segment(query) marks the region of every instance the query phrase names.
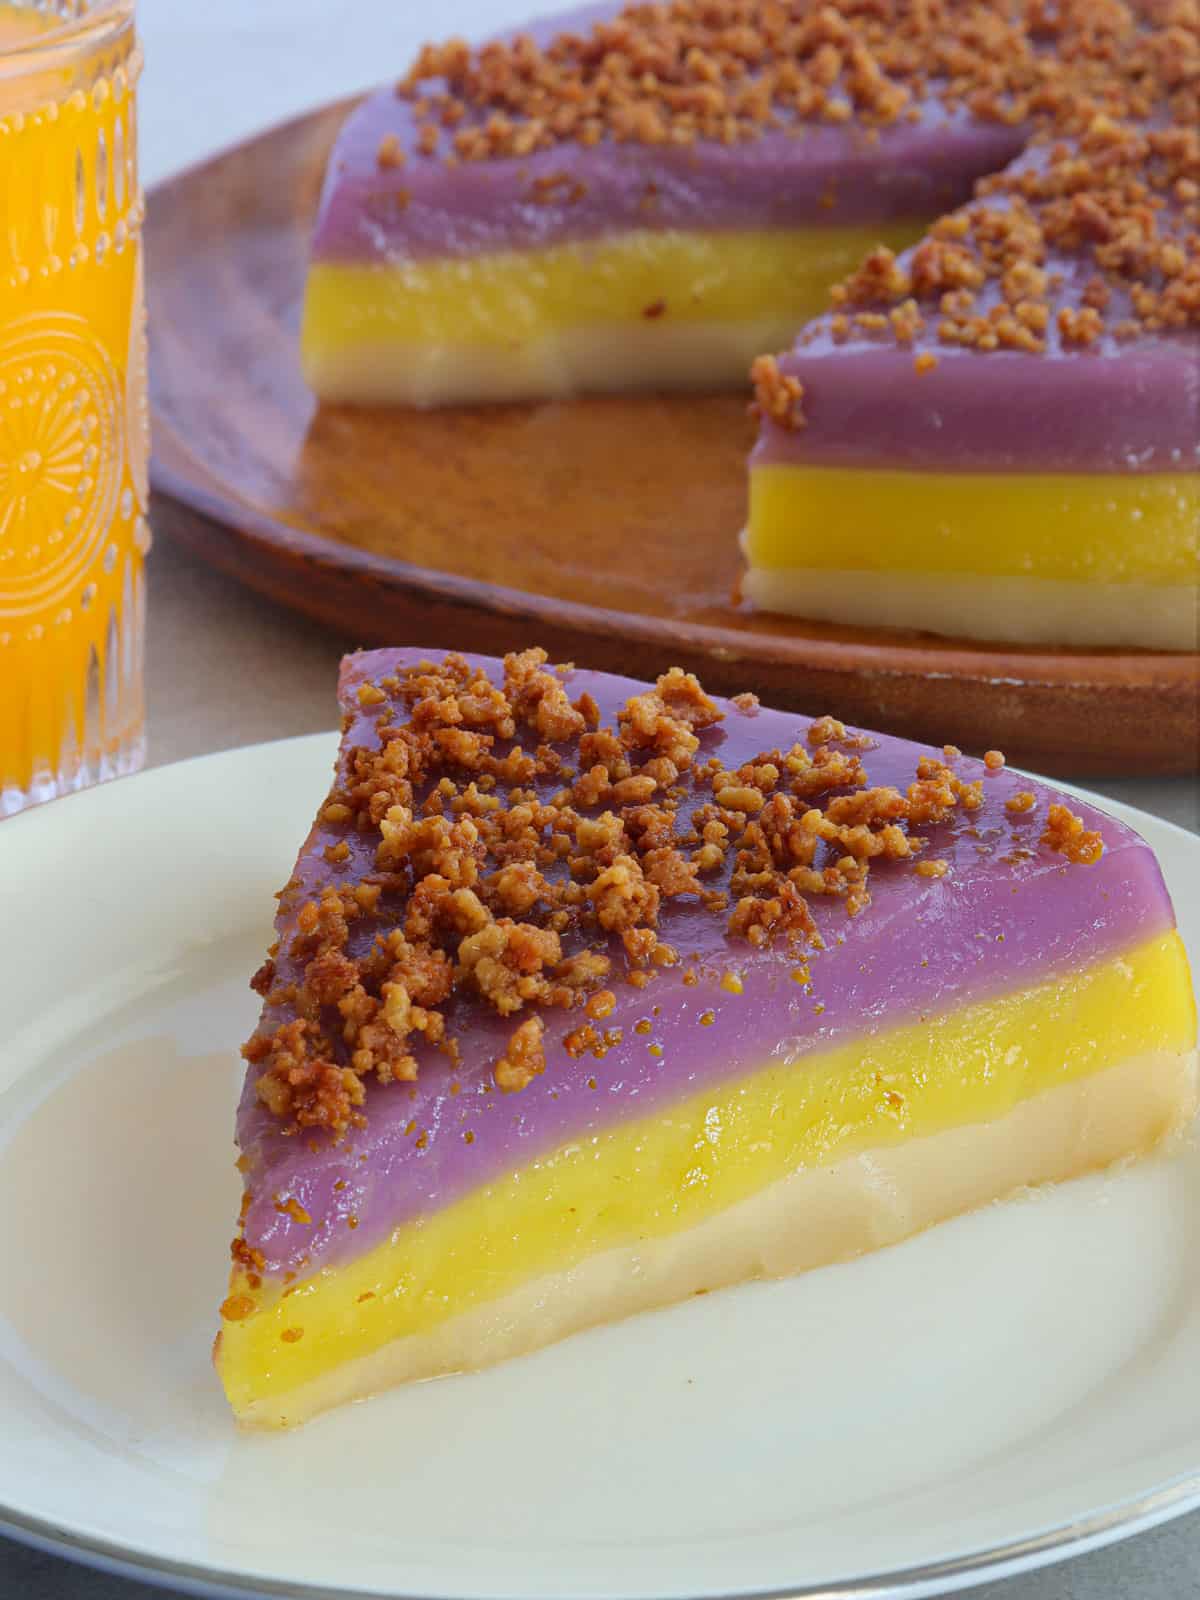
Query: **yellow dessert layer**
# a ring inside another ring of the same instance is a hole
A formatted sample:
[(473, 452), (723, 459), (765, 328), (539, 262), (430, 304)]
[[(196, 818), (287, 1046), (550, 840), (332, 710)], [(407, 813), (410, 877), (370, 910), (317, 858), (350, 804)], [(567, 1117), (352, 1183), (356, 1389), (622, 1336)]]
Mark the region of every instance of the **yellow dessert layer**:
[(1003, 1117), (1029, 1099), (1147, 1054), (1188, 1052), (1196, 1038), (1196, 1018), (1186, 954), (1173, 932), (1064, 979), (876, 1034), (790, 1064), (777, 1063), (645, 1118), (569, 1144), (454, 1203), (438, 1214), (398, 1227), (387, 1241), (340, 1268), (320, 1271), (283, 1292), (234, 1277), (231, 1294), (255, 1305), (249, 1316), (223, 1322), (216, 1364), (237, 1414), (254, 1414), (265, 1400), (314, 1384), (325, 1372), (510, 1295), (525, 1282), (550, 1275), (634, 1241), (667, 1240), (801, 1171), (828, 1167), (868, 1151)]
[(870, 225), (742, 232), (636, 231), (607, 238), (556, 245), (543, 250), (382, 264), (315, 263), (309, 273), (302, 338), (303, 348), (372, 344), (512, 345), (578, 326), (643, 321), (752, 321), (767, 307), (786, 316), (793, 325), (825, 308), (829, 285), (879, 242), (900, 249), (921, 235), (921, 223)]
[(829, 285), (852, 268), (877, 242), (901, 249), (921, 235), (920, 222), (742, 232), (639, 231), (529, 251), (384, 264), (314, 263), (309, 271), (300, 349), (306, 379), (322, 399), (424, 405), (519, 399), (644, 388), (693, 388), (743, 382), (754, 355), (789, 342), (798, 326), (824, 308)]
[(771, 464), (752, 470), (746, 555), (758, 569), (815, 568), (877, 572), (1032, 577), (1100, 584), (1131, 583), (1196, 585), (1200, 536), (1200, 474), (995, 474), (849, 469)]

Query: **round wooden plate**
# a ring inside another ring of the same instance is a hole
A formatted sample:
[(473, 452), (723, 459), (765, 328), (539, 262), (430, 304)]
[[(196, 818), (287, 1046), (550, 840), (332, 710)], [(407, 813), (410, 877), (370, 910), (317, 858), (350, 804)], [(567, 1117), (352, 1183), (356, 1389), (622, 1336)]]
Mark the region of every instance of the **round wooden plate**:
[(1042, 771), (1164, 773), (1195, 770), (1200, 742), (1200, 656), (1123, 653), (1049, 653), (810, 624), (751, 612), (735, 599), (740, 565), (735, 536), (744, 519), (745, 457), (753, 436), (743, 394), (598, 398), (553, 404), (416, 413), (316, 406), (299, 373), (296, 342), (309, 228), (328, 150), (348, 106), (343, 102), (279, 127), (164, 184), (150, 196), (147, 230), (156, 521), (223, 570), (292, 607), (342, 628), (356, 644), (404, 642), (497, 651), (540, 641), (557, 657), (644, 676), (679, 662), (718, 691), (754, 690), (771, 703), (977, 750), (993, 744)]

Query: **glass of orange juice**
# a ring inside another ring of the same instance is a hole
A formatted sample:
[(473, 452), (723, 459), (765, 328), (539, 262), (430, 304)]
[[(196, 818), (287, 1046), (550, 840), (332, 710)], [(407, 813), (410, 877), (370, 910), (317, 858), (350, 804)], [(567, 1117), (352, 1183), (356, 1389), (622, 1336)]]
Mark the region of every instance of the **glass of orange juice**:
[(141, 63), (131, 0), (0, 0), (0, 818), (31, 804), (137, 768), (143, 760), (143, 646), (148, 444), (141, 238), (142, 200), (137, 175), (135, 93)]

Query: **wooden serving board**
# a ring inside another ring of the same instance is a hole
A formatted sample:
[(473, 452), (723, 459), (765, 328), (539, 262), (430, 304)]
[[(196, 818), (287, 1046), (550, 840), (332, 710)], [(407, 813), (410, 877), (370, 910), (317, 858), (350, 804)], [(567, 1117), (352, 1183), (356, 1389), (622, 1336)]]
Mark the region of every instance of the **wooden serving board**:
[(494, 652), (540, 640), (558, 657), (644, 677), (675, 662), (697, 671), (714, 691), (754, 690), (772, 703), (978, 751), (991, 745), (1038, 769), (1080, 774), (1194, 771), (1200, 758), (1200, 658), (1194, 655), (1031, 651), (818, 625), (753, 613), (735, 600), (740, 565), (735, 536), (744, 519), (745, 457), (753, 436), (742, 394), (595, 399), (545, 405), (422, 412), (317, 408), (299, 373), (297, 333), (308, 233), (328, 149), (347, 108), (343, 103), (279, 127), (159, 187), (150, 198), (147, 230), (154, 482), (157, 524), (227, 572), (291, 607), (337, 626), (356, 644), (405, 642)]

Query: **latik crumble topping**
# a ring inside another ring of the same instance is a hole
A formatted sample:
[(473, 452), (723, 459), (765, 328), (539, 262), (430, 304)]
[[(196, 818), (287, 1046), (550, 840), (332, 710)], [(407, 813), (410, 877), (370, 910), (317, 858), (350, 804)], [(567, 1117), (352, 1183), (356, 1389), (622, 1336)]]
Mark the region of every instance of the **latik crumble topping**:
[(1023, 158), (977, 184), (975, 200), (938, 220), (920, 245), (900, 258), (881, 246), (833, 292), (835, 310), (827, 325), (837, 343), (855, 337), (909, 344), (923, 331), (940, 345), (1042, 354), (1056, 341), (1062, 349), (1088, 349), (1101, 341), (1200, 329), (1200, 11), (1192, 0), (1146, 5), (1090, 2), (1081, 9), (1062, 7), (1052, 75), (1027, 105), (1032, 142)]
[[(346, 747), (318, 823), (337, 836), (321, 857), (344, 876), (305, 899), (296, 878), (281, 893), (284, 914), (295, 911), (281, 945), (299, 981), (279, 982), (277, 944), (252, 983), (265, 998), (264, 1021), (243, 1052), (258, 1067), (257, 1098), (288, 1130), (323, 1129), (337, 1136), (362, 1123), (366, 1079), (402, 1084), (418, 1077), (420, 1048), (440, 1050), (457, 1062), (456, 1007), (481, 1002), (512, 1025), (492, 1078), (501, 1093), (519, 1092), (546, 1069), (545, 1016), (550, 1009), (581, 1010), (586, 1020), (568, 1034), (568, 1054), (604, 1053), (620, 1035), (593, 1027), (613, 1011), (617, 981), (643, 987), (681, 955), (659, 932), (664, 908), (679, 898), (702, 908), (736, 944), (822, 947), (810, 902), (835, 897), (853, 917), (870, 906), (870, 875), (881, 862), (916, 862), (926, 843), (916, 830), (983, 806), (983, 781), (961, 779), (946, 756), (922, 756), (907, 789), (872, 785), (863, 761), (873, 742), (829, 716), (812, 722), (802, 742), (765, 751), (732, 770), (702, 750), (702, 734), (725, 716), (694, 676), (675, 667), (620, 707), (613, 726), (605, 726), (589, 693), (573, 698), (541, 649), (506, 656), (502, 687), (460, 655), (418, 664), (357, 689), (359, 707), (377, 716), (378, 747)], [(1078, 862), (1096, 860), (1101, 842), (1062, 806), (1051, 807), (1044, 842)], [(948, 871), (944, 860), (927, 860), (916, 869), (932, 880)], [(272, 1028), (270, 1011), (285, 1004), (292, 1014)]]
[[(979, 181), (973, 201), (938, 220), (921, 243), (901, 257), (881, 245), (832, 292), (833, 313), (801, 334), (800, 348), (829, 334), (837, 345), (852, 339), (909, 347), (924, 343), (913, 359), (917, 375), (932, 373), (939, 366), (938, 346), (1042, 355), (1052, 350), (1084, 352), (1141, 338), (1200, 332), (1200, 11), (1193, 0), (1093, 5), (1058, 7), (1056, 27), (1045, 29), (1049, 14), (1031, 13), (1031, 37), (1048, 44), (1049, 75), (1024, 104), (1031, 142), (1024, 155), (1004, 170)], [(790, 426), (780, 391), (788, 372), (758, 364), (752, 372), (760, 414)]]
[(544, 1026), (542, 1019), (537, 1015), (527, 1018), (514, 1029), (503, 1057), (494, 1066), (494, 1079), (498, 1088), (505, 1092), (516, 1092), (526, 1087), (533, 1078), (545, 1070), (545, 1057), (542, 1041)]
[(786, 430), (792, 432), (801, 431), (806, 424), (803, 408), (804, 389), (799, 380), (782, 372), (776, 357), (765, 355), (756, 358), (751, 368), (751, 377), (755, 398), (751, 406), (751, 414), (758, 419), (768, 418)]
[(1090, 865), (1098, 862), (1103, 852), (1103, 841), (1099, 832), (1086, 829), (1082, 819), (1070, 811), (1068, 807), (1055, 803), (1048, 807), (1046, 827), (1040, 841), (1050, 849), (1062, 854), (1072, 863)]
[(413, 102), (427, 153), (464, 161), (525, 157), (566, 145), (589, 147), (605, 142), (684, 146), (705, 140), (732, 146), (810, 124), (857, 125), (869, 131), (917, 119), (930, 98), (993, 122), (1019, 125), (1062, 97), (1067, 81), (1102, 81), (1114, 19), (1131, 15), (1129, 8), (1095, 0), (1063, 0), (1057, 5), (1000, 5), (991, 0), (828, 0), (819, 6), (803, 0), (641, 0), (579, 32), (564, 31), (542, 45), (526, 34), (473, 48), (461, 38), (424, 48), (396, 92)]

